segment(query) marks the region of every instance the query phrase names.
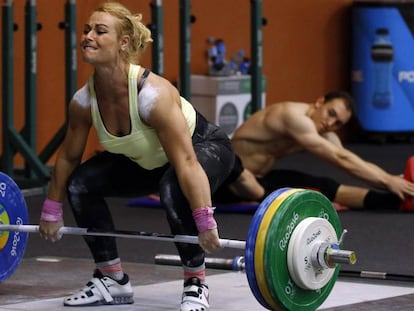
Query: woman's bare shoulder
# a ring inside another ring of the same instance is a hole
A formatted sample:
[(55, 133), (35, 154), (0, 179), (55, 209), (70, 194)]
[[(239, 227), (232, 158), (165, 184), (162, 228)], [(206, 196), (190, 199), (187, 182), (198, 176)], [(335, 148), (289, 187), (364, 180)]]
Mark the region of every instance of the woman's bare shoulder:
[(77, 90), (73, 96), (72, 100), (72, 104), (73, 103), (80, 106), (81, 107), (85, 108), (90, 107), (90, 97), (89, 90), (87, 82), (85, 85), (81, 87), (78, 91)]

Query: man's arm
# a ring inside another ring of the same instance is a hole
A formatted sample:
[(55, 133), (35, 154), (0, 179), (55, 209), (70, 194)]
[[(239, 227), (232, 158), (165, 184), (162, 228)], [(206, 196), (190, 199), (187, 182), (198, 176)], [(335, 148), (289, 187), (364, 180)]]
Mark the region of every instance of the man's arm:
[(316, 130), (311, 120), (305, 116), (299, 116), (288, 116), (284, 119), (286, 134), (290, 135), (300, 145), (306, 150), (334, 165), (338, 166), (350, 174), (376, 187), (390, 190), (402, 198), (407, 195), (414, 196), (414, 184), (407, 181), (397, 175), (392, 175), (373, 163), (364, 160), (354, 153), (339, 145), (335, 144), (321, 136)]
[(334, 132), (327, 132), (322, 135), (323, 137), (335, 145), (342, 148), (343, 146), (341, 141), (337, 134)]

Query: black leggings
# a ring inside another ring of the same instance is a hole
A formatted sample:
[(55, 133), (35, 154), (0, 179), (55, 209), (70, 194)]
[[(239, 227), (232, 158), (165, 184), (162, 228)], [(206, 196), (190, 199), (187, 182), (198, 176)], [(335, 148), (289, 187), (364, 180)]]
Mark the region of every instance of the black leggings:
[[(169, 163), (162, 167), (151, 170), (144, 169), (134, 162), (122, 155), (113, 154), (108, 152), (101, 152), (78, 166), (71, 176), (68, 183), (68, 199), (72, 208), (78, 226), (111, 231), (115, 230), (113, 221), (108, 207), (105, 200), (106, 197), (129, 197), (147, 195), (155, 192), (159, 192), (162, 205), (165, 209), (172, 234), (196, 235), (198, 234), (189, 205), (180, 188), (174, 168)], [(206, 121), (204, 117), (198, 114), (196, 128), (192, 138), (193, 144), (198, 160), (207, 174), (213, 193), (226, 178), (233, 164), (234, 156), (228, 136), (216, 126)], [(84, 238), (93, 255), (95, 262), (107, 261), (119, 257), (115, 237), (103, 237), (85, 236)], [(200, 246), (194, 244), (176, 243), (177, 248), (183, 264), (194, 268), (204, 263), (204, 253)]]
[[(319, 191), (325, 195), (329, 200), (333, 201), (339, 187), (339, 183), (332, 179), (327, 177), (315, 176), (301, 172), (292, 170), (277, 169), (271, 171), (262, 178), (258, 178), (258, 182), (263, 186), (265, 193), (264, 198), (277, 189), (285, 187), (300, 188), (310, 189)], [(235, 180), (235, 172), (239, 172), (239, 177), (242, 168), (238, 167), (234, 167), (232, 172), (228, 178), (214, 195), (214, 200), (216, 204), (219, 203), (225, 204), (251, 200), (250, 198), (238, 196), (232, 193), (228, 187), (229, 184)], [(239, 163), (236, 158), (235, 164)]]
[[(328, 177), (314, 176), (301, 172), (290, 170), (273, 170), (264, 177), (259, 179), (260, 184), (265, 188), (266, 196), (278, 188), (286, 187), (303, 188), (315, 190), (320, 192), (326, 196), (330, 201), (334, 202), (340, 184), (336, 181)], [(383, 191), (373, 189), (375, 190), (369, 190), (363, 201), (363, 207), (369, 209), (394, 209), (399, 208), (401, 201), (397, 195), (388, 191)]]
[(334, 200), (338, 189), (340, 184), (333, 179), (328, 177), (316, 176), (293, 170), (277, 169), (271, 171), (263, 177), (258, 179), (258, 182), (264, 187), (266, 196), (277, 189), (285, 187), (302, 188), (316, 190), (320, 192), (326, 196), (330, 201)]

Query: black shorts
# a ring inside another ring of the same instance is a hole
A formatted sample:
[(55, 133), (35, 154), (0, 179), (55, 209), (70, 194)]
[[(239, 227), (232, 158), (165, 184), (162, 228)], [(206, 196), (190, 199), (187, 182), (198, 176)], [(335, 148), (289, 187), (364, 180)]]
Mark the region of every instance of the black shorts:
[(244, 168), (241, 161), (239, 157), (235, 154), (234, 164), (233, 165), (232, 169), (229, 174), (229, 175), (225, 181), (224, 184), (230, 184), (237, 180), (241, 175), (244, 169)]
[(248, 198), (246, 198), (233, 194), (230, 190), (228, 186), (239, 178), (243, 172), (244, 168), (240, 159), (236, 154), (235, 156), (234, 163), (232, 169), (227, 178), (215, 193), (213, 197), (213, 204), (218, 204), (237, 203), (242, 201), (251, 200)]
[[(338, 189), (340, 185), (338, 182), (328, 177), (315, 176), (302, 172), (291, 170), (277, 169), (270, 172), (263, 177), (256, 180), (262, 185), (265, 190), (265, 195), (263, 199), (275, 190), (286, 187), (310, 189), (318, 191), (325, 195), (330, 201), (334, 201)], [(240, 175), (243, 169), (240, 159), (236, 156), (235, 164), (229, 176), (213, 197), (215, 203), (229, 204), (230, 203), (238, 203), (249, 199), (236, 195), (231, 192), (228, 185), (235, 181)]]

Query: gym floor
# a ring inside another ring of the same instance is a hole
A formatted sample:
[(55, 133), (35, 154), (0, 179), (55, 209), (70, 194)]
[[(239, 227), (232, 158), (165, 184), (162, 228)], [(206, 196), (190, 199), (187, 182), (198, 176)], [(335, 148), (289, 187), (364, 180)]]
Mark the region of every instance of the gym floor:
[[(354, 310), (414, 310), (414, 272), (413, 257), (414, 241), (410, 237), (413, 233), (412, 223), (414, 214), (401, 213), (397, 211), (340, 211), (339, 215), (342, 224), (349, 232), (344, 244), (345, 248), (355, 250), (358, 256), (357, 265), (350, 267), (343, 266), (344, 274), (340, 274), (331, 293), (318, 310)], [(79, 289), (90, 279), (94, 267), (88, 250), (81, 236), (64, 236), (59, 242), (51, 243), (43, 240), (36, 234), (30, 234), (25, 256), (17, 270), (6, 280), (0, 284), (0, 311), (67, 310), (73, 309), (62, 305), (62, 301), (64, 297)], [(92, 307), (91, 310), (172, 310), (178, 310), (182, 286), (182, 272), (180, 267), (154, 264), (154, 257), (158, 254), (177, 254), (172, 243), (125, 239), (118, 239), (119, 251), (125, 271), (129, 274), (134, 288), (135, 303), (131, 305)], [(209, 268), (207, 272), (211, 298), (211, 310), (265, 310), (256, 300), (250, 290), (245, 273)], [(110, 198), (109, 203), (118, 229), (168, 233), (168, 228), (164, 213), (160, 208), (133, 208), (127, 206), (128, 199)], [(403, 171), (407, 157), (413, 153), (413, 145), (407, 144), (375, 145), (367, 145), (357, 144), (349, 147), (366, 159), (379, 164), (390, 172), (399, 173)], [(248, 228), (252, 215), (244, 213), (217, 213), (216, 217), (220, 227), (221, 238), (245, 240)], [(284, 167), (292, 167), (309, 170), (314, 173), (322, 172), (345, 182), (358, 184), (349, 177), (308, 155), (300, 155), (280, 164)], [(40, 193), (31, 194), (27, 193), (26, 198), (31, 223), (37, 223), (44, 194)], [(384, 280), (355, 277), (361, 271), (377, 271), (384, 272)], [(231, 258), (243, 254), (241, 250), (223, 249), (214, 257)], [(75, 226), (74, 221), (65, 201), (65, 226)]]

